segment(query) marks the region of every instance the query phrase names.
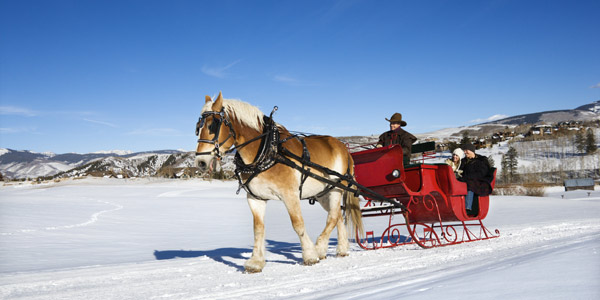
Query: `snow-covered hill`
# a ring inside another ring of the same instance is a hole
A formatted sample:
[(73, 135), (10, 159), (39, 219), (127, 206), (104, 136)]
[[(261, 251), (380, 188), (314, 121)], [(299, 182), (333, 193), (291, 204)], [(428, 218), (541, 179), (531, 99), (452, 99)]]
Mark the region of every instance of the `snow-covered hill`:
[[(76, 177), (86, 175), (94, 175), (128, 177), (151, 176), (157, 175), (165, 167), (180, 169), (193, 167), (193, 152), (187, 152), (172, 150), (167, 150), (136, 153), (120, 150), (102, 151), (86, 154), (66, 153), (68, 154), (39, 153), (6, 149), (0, 149), (0, 172), (6, 178), (32, 178), (54, 176), (58, 174), (62, 177)], [(507, 127), (513, 127), (517, 124), (548, 122), (552, 123), (575, 120), (579, 121), (594, 120), (600, 119), (600, 100), (590, 104), (581, 106), (576, 109), (535, 113), (517, 116), (479, 125), (448, 128), (429, 133), (415, 134), (420, 141), (435, 140), (439, 141), (448, 140), (458, 141), (465, 131), (477, 133), (476, 135), (490, 135)], [(338, 137), (351, 147), (377, 142), (377, 136), (355, 136), (351, 137)], [(497, 168), (507, 148), (500, 146), (485, 152), (498, 162)], [(232, 156), (228, 156), (224, 161), (224, 169), (229, 171), (234, 169)], [(521, 159), (525, 161), (531, 159), (523, 155)], [(447, 153), (440, 153), (444, 159)], [(600, 137), (600, 132), (595, 133)], [(352, 149), (356, 151), (361, 149)], [(568, 164), (572, 166), (577, 164)]]
[(19, 179), (24, 178), (32, 178), (54, 176), (58, 174), (63, 177), (75, 177), (89, 174), (93, 172), (107, 174), (112, 173), (127, 177), (132, 177), (156, 175), (157, 171), (164, 166), (169, 166), (179, 168), (184, 168), (193, 164), (193, 154), (172, 150), (165, 150), (148, 152), (132, 153), (128, 151), (103, 151), (85, 154), (69, 153), (56, 155), (52, 153), (37, 153), (29, 151), (19, 151), (8, 149), (0, 149), (0, 171), (4, 177)]
[[(80, 177), (89, 175), (96, 176), (108, 176), (121, 178), (142, 177), (160, 175), (159, 172), (164, 171), (168, 168), (175, 169), (175, 173), (179, 172), (182, 169), (193, 166), (194, 157), (193, 153), (176, 153), (168, 154), (143, 153), (125, 157), (119, 156), (111, 156), (104, 158), (95, 160), (65, 172), (57, 174), (56, 177)], [(164, 174), (168, 177), (175, 177), (176, 174)]]
[(519, 125), (527, 123), (528, 124), (532, 124), (545, 123), (549, 124), (570, 121), (591, 121), (600, 119), (600, 99), (598, 101), (572, 109), (540, 112), (520, 115), (493, 121), (485, 124)]
[[(565, 192), (560, 188), (548, 189), (545, 197), (490, 196), (490, 213), (484, 222), (491, 230), (498, 229), (501, 235), (496, 239), (426, 250), (411, 246), (371, 251), (362, 250), (354, 243), (349, 257), (335, 257), (336, 236), (334, 231), (327, 258), (314, 266), (303, 266), (299, 242), (282, 202), (269, 200), (266, 213), (267, 265), (260, 274), (243, 274), (243, 264), (253, 251), (252, 217), (245, 200), (245, 193), (236, 196), (237, 182), (189, 180), (88, 178), (41, 185), (25, 183), (0, 186), (0, 299), (334, 299), (572, 299), (600, 299), (600, 192), (573, 191)], [(314, 241), (322, 229), (326, 215), (321, 206), (301, 203), (308, 234)]]

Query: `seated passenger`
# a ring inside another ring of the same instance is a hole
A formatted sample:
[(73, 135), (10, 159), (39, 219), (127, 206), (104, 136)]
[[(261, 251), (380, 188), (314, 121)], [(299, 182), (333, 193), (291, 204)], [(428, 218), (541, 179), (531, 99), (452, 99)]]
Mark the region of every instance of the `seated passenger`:
[(461, 160), (465, 157), (465, 155), (464, 151), (460, 148), (456, 148), (453, 152), (452, 157), (451, 159), (446, 159), (445, 163), (451, 166), (453, 171), (455, 174), (457, 179), (461, 177), (462, 177), (463, 170), (460, 169), (461, 164)]
[(458, 179), (461, 181), (466, 182), (468, 192), (465, 201), (465, 206), (468, 215), (477, 215), (478, 212), (473, 210), (473, 204), (475, 196), (486, 196), (492, 193), (491, 183), (493, 179), (493, 174), (490, 173), (491, 168), (488, 160), (486, 156), (479, 155), (475, 153), (475, 146), (471, 144), (462, 145), (466, 157), (462, 159), (460, 168), (463, 172), (462, 177)]
[(398, 144), (402, 146), (403, 154), (404, 165), (407, 165), (410, 161), (411, 151), (412, 145), (417, 139), (415, 136), (401, 128), (408, 124), (402, 120), (402, 115), (399, 113), (394, 113), (391, 119), (384, 118), (390, 123), (390, 130), (385, 132), (379, 136), (379, 140), (376, 147), (383, 147), (394, 144)]

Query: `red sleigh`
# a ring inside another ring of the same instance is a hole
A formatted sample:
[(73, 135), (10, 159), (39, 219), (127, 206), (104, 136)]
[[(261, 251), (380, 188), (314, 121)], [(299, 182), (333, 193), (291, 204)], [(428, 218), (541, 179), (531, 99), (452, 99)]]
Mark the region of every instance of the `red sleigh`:
[[(386, 248), (415, 243), (424, 248), (444, 246), (499, 237), (499, 230), (492, 232), (483, 225), (482, 220), (487, 216), (489, 208), (489, 196), (476, 197), (474, 204), (474, 214), (468, 215), (465, 209), (466, 184), (457, 180), (450, 166), (443, 164), (428, 164), (422, 163), (404, 166), (403, 161), (402, 149), (398, 144), (386, 147), (378, 148), (352, 153), (355, 164), (355, 176), (357, 182), (377, 193), (400, 202), (405, 206), (406, 210), (396, 208), (388, 203), (367, 198), (366, 204), (361, 208), (367, 236), (360, 238), (357, 232), (357, 241), (362, 248), (367, 249)], [(492, 187), (495, 183), (495, 169)], [(382, 218), (386, 220), (385, 224), (381, 223)], [(423, 149), (426, 154), (432, 153)]]

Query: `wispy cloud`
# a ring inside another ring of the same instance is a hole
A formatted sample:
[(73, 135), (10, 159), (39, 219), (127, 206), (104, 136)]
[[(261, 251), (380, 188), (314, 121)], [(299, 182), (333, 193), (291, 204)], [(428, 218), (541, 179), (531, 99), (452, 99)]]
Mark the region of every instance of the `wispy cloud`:
[(213, 67), (203, 66), (201, 70), (204, 74), (218, 78), (225, 78), (227, 75), (226, 71), (231, 68), (237, 64), (241, 62), (241, 60), (237, 60), (223, 67)]
[(7, 134), (17, 133), (21, 131), (20, 130), (13, 128), (0, 128), (0, 133)]
[(590, 87), (591, 88), (600, 88), (600, 83), (597, 84)]
[(40, 134), (35, 127), (28, 127), (16, 128), (12, 128), (2, 127), (4, 128), (0, 128), (0, 133), (5, 134), (29, 133), (30, 134)]
[(92, 123), (106, 126), (115, 128), (119, 127), (117, 125), (110, 123), (96, 120), (88, 119), (83, 119), (84, 121)]
[(96, 113), (89, 111), (71, 111), (67, 110), (45, 111), (38, 111), (32, 110), (28, 108), (16, 106), (0, 106), (0, 115), (12, 115), (32, 117), (51, 116), (62, 116), (66, 115), (75, 116), (82, 116), (80, 117), (93, 115)]
[(26, 108), (11, 106), (0, 106), (0, 115), (16, 115), (32, 117), (38, 115), (38, 113), (32, 110)]
[(502, 119), (509, 117), (510, 116), (505, 115), (497, 114), (485, 119), (475, 119), (470, 121), (470, 123), (481, 123), (494, 121)]
[(151, 129), (139, 129), (128, 132), (126, 135), (147, 136), (183, 136), (183, 134), (178, 130), (171, 128), (153, 128)]
[(314, 86), (317, 84), (313, 83), (304, 81), (291, 76), (285, 75), (274, 75), (272, 79), (277, 82), (283, 83), (288, 85), (297, 86)]
[(298, 84), (300, 81), (298, 79), (283, 75), (277, 75), (273, 77), (273, 80), (279, 82), (290, 84)]

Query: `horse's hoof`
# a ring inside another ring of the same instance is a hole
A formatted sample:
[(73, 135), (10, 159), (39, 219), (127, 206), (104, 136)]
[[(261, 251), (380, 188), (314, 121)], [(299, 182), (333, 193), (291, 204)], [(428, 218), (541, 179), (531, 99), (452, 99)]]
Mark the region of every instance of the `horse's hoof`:
[(245, 269), (244, 273), (249, 274), (259, 273), (262, 272), (262, 269), (258, 269), (245, 267)]
[(255, 260), (248, 260), (244, 266), (245, 272), (250, 274), (253, 273), (260, 273), (264, 267), (265, 266), (265, 262), (263, 262)]
[(310, 266), (318, 263), (319, 261), (319, 259), (305, 259), (303, 262), (304, 265), (306, 266)]

